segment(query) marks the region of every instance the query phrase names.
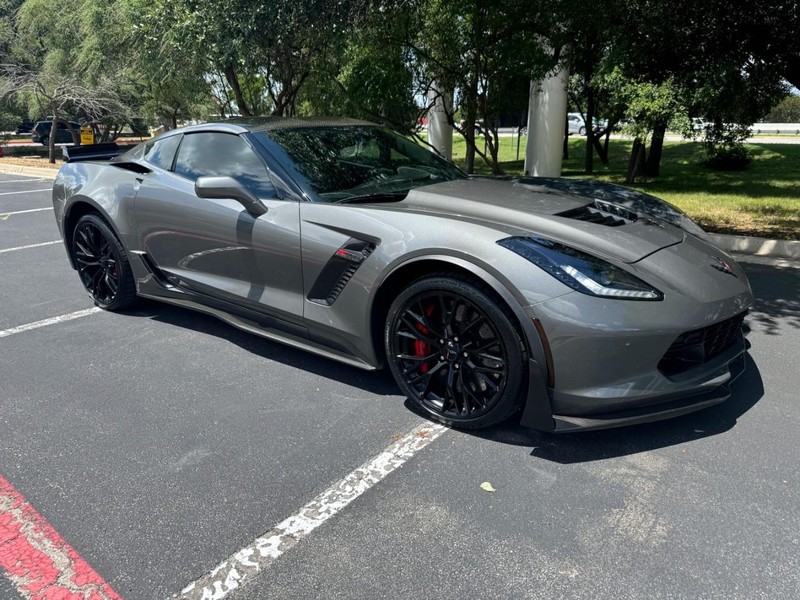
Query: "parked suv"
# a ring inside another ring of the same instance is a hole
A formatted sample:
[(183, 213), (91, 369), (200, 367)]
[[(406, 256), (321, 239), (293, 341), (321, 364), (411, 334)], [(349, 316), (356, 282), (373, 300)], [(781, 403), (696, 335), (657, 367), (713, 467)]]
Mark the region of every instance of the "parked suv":
[[(44, 145), (48, 145), (52, 126), (52, 121), (37, 121), (31, 132), (32, 142), (39, 142)], [(65, 121), (59, 121), (57, 126), (56, 143), (72, 143), (73, 139)], [(79, 132), (80, 128), (80, 124), (76, 122), (69, 122), (73, 129)]]

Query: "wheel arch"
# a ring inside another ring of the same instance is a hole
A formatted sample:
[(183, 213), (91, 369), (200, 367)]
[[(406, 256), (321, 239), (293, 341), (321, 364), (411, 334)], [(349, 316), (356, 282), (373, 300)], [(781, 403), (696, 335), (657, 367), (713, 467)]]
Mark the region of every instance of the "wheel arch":
[(63, 219), (63, 235), (69, 261), (73, 269), (77, 269), (71, 251), (74, 229), (80, 219), (87, 214), (96, 214), (101, 218), (112, 231), (121, 243), (121, 238), (119, 232), (114, 225), (109, 217), (101, 207), (86, 197), (80, 197), (72, 200), (66, 209)]
[(402, 289), (414, 281), (427, 275), (447, 273), (454, 273), (477, 279), (485, 285), (492, 296), (506, 306), (514, 318), (512, 323), (519, 331), (528, 355), (528, 370), (527, 392), (522, 411), (521, 424), (541, 431), (552, 432), (554, 428), (550, 396), (546, 383), (549, 379), (547, 371), (549, 366), (548, 355), (534, 323), (507, 285), (482, 267), (462, 258), (444, 255), (418, 257), (407, 261), (394, 268), (379, 285), (370, 309), (370, 329), (375, 355), (381, 365), (386, 360), (383, 342), (384, 324), (392, 301)]
[(538, 359), (544, 357), (542, 345), (534, 325), (508, 286), (483, 267), (462, 258), (448, 255), (431, 255), (412, 258), (397, 266), (383, 279), (374, 295), (370, 311), (370, 329), (375, 355), (381, 363), (385, 359), (383, 345), (383, 334), (384, 324), (392, 301), (402, 289), (414, 281), (427, 275), (450, 272), (477, 279), (486, 286), (496, 300), (500, 301), (514, 316), (514, 324), (523, 339), (528, 355)]

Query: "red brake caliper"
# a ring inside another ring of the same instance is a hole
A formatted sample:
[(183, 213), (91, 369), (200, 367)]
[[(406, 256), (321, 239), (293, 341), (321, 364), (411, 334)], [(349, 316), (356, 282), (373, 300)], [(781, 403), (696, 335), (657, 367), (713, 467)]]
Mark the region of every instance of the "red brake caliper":
[[(414, 340), (413, 345), (414, 355), (419, 357), (428, 356), (431, 349), (429, 344), (421, 340)], [(421, 324), (417, 323), (416, 326), (420, 333), (427, 335), (429, 330)], [(427, 316), (431, 316), (435, 305), (431, 304), (425, 308), (425, 313)], [(423, 374), (428, 372), (430, 366), (426, 363), (420, 364), (420, 370)]]

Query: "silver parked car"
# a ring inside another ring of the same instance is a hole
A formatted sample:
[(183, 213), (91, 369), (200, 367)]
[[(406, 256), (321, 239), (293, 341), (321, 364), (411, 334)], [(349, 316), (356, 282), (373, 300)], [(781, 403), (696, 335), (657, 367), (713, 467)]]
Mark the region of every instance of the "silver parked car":
[[(587, 128), (585, 120), (581, 113), (567, 113), (567, 121), (568, 135), (578, 134), (585, 137)], [(593, 119), (594, 127), (593, 131), (596, 133), (604, 132), (608, 126), (608, 120)]]
[(504, 179), (473, 178), (404, 137), (374, 124), (351, 120), (255, 119), (193, 126), (169, 132), (116, 156), (112, 146), (70, 149), (52, 190), (55, 214), (70, 261), (95, 304), (110, 311), (129, 308), (139, 295), (206, 312), (252, 333), (364, 369), (388, 365), (400, 388), (421, 413), (452, 426), (470, 428), (492, 426), (516, 414), (524, 425), (550, 432), (610, 427), (667, 418), (722, 402), (731, 395), (730, 383), (743, 371), (745, 346), (740, 326), (754, 298), (744, 273), (734, 260), (709, 242), (702, 230), (679, 211), (654, 197), (616, 186), (582, 181), (532, 178)]

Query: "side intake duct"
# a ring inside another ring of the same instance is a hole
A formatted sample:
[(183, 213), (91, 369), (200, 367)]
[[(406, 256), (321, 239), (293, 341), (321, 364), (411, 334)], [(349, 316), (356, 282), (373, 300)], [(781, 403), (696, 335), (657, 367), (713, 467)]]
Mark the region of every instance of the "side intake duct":
[(361, 240), (351, 238), (336, 251), (323, 268), (307, 297), (310, 301), (328, 306), (334, 303), (363, 262), (375, 249), (375, 244)]

